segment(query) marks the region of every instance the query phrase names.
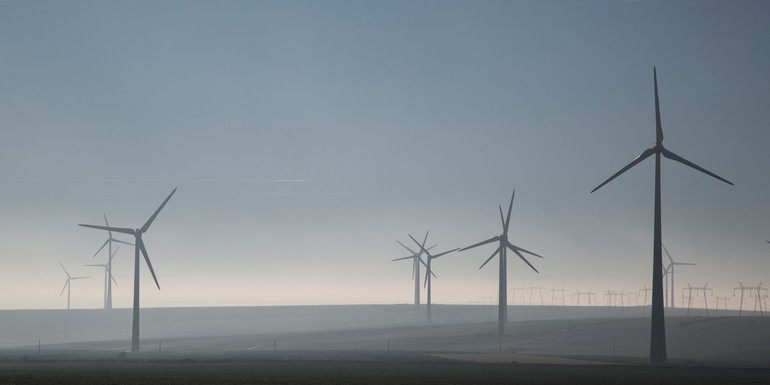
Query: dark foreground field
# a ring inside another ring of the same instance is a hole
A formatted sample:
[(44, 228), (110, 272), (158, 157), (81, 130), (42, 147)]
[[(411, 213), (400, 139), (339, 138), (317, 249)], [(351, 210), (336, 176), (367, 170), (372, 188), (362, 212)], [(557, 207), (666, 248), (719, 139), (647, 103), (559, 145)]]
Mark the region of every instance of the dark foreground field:
[(261, 358), (240, 361), (224, 360), (195, 360), (127, 359), (119, 361), (0, 362), (0, 382), (19, 384), (287, 384), (766, 384), (770, 378), (770, 369), (718, 368), (704, 366), (676, 365), (662, 367), (639, 364), (571, 364), (479, 363), (458, 361), (414, 352), (361, 352), (316, 351), (312, 352), (284, 352), (278, 356), (265, 355)]

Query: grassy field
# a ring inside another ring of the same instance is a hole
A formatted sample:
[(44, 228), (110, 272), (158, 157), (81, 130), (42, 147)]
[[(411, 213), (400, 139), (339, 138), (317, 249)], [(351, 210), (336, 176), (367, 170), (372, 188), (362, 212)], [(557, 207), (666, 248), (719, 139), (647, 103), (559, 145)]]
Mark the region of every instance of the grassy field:
[(161, 360), (80, 362), (0, 362), (0, 382), (26, 384), (291, 384), (701, 384), (766, 384), (770, 374), (767, 369), (752, 369), (674, 366), (661, 367), (642, 365), (578, 365), (506, 363), (478, 363), (449, 360), (412, 353), (376, 353), (358, 352), (367, 360), (349, 360), (350, 355), (337, 352), (316, 352), (313, 359), (302, 359), (302, 356), (242, 361)]

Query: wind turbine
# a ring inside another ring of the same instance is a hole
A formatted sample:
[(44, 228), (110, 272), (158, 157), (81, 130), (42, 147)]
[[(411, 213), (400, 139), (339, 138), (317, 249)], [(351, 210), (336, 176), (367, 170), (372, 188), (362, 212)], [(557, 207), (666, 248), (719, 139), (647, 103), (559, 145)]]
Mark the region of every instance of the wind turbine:
[[(425, 253), (427, 257), (427, 262), (425, 278), (425, 286), (427, 286), (427, 322), (431, 323), (431, 276), (434, 275), (431, 269), (431, 261), (437, 258), (455, 251), (459, 249), (457, 248), (434, 255), (430, 254), (428, 250), (424, 248), (425, 239), (421, 245), (413, 236), (409, 235), (410, 238), (420, 247), (421, 251)], [(419, 280), (419, 276), (417, 279)], [(427, 233), (426, 238), (427, 240)]]
[(674, 266), (681, 265), (697, 265), (694, 263), (683, 263), (674, 261), (663, 244), (662, 246), (670, 261), (669, 266), (668, 264), (667, 270), (669, 274), (669, 278), (671, 282), (671, 286), (670, 295), (671, 300), (670, 307), (675, 309), (675, 297), (674, 274)]
[[(126, 242), (113, 238), (112, 231), (108, 230), (108, 238), (98, 250), (94, 254), (92, 258), (99, 254), (107, 245), (108, 249), (108, 257), (107, 268), (110, 272), (112, 269), (111, 262), (114, 255), (112, 250), (112, 246), (113, 242), (133, 246), (134, 244)], [(112, 286), (109, 280), (106, 283), (106, 289), (104, 308), (107, 309), (112, 309)], [(109, 224), (106, 217), (106, 214), (103, 214), (105, 222), (105, 226), (109, 228)]]
[(117, 246), (115, 250), (112, 254), (109, 259), (108, 263), (102, 264), (86, 264), (82, 266), (97, 267), (103, 267), (105, 276), (104, 279), (105, 288), (104, 289), (104, 299), (105, 309), (107, 309), (108, 295), (108, 287), (110, 287), (113, 281), (117, 287), (117, 282), (111, 272), (111, 264), (112, 260), (117, 252), (118, 248)]
[(663, 278), (661, 272), (663, 268), (662, 257), (661, 201), (660, 159), (662, 155), (729, 184), (734, 184), (727, 180), (675, 154), (662, 146), (663, 134), (660, 113), (656, 70), (654, 66), (654, 81), (656, 124), (656, 141), (653, 147), (646, 149), (634, 160), (591, 191), (594, 192), (618, 176), (652, 155), (655, 155), (655, 197), (654, 220), (653, 259), (653, 286), (651, 328), (650, 361), (656, 364), (666, 363), (667, 359), (663, 299)]
[(534, 267), (520, 252), (527, 253), (536, 257), (542, 258), (544, 257), (514, 245), (508, 239), (508, 235), (512, 205), (515, 193), (515, 190), (513, 190), (506, 219), (504, 219), (501, 205), (499, 205), (500, 216), (503, 228), (502, 234), (481, 242), (459, 249), (459, 251), (463, 251), (490, 243), (495, 242), (499, 242), (498, 247), (494, 253), (481, 265), (479, 269), (483, 268), (488, 262), (498, 254), (500, 254), (499, 261), (499, 290), (498, 313), (498, 331), (499, 335), (504, 335), (505, 331), (505, 322), (507, 322), (507, 250), (509, 249), (525, 262), (530, 268), (539, 273)]
[(87, 276), (83, 277), (72, 277), (60, 261), (59, 260), (59, 264), (67, 276), (67, 279), (59, 297), (63, 295), (65, 289), (67, 289), (68, 296), (67, 299), (67, 310), (70, 310), (71, 292), (71, 281), (73, 280), (91, 278)]
[[(409, 259), (413, 259), (412, 279), (414, 280), (415, 284), (414, 303), (417, 308), (420, 304), (420, 288), (419, 284), (420, 270), (420, 264), (425, 266), (426, 264), (421, 257), (422, 249), (415, 251), (405, 245), (397, 240), (396, 242), (409, 251), (412, 255), (405, 257), (393, 259), (392, 261), (396, 261)], [(428, 236), (428, 232), (426, 232), (425, 239), (426, 241)], [(427, 249), (429, 250), (436, 246), (436, 244)]]
[(132, 334), (132, 339), (131, 352), (138, 352), (140, 347), (139, 330), (139, 290), (140, 276), (139, 272), (140, 262), (140, 251), (144, 258), (158, 289), (160, 287), (141, 236), (146, 232), (159, 213), (173, 195), (177, 189), (174, 189), (141, 228), (136, 229), (94, 225), (78, 224), (80, 226), (134, 235), (135, 239), (134, 284), (133, 311)]

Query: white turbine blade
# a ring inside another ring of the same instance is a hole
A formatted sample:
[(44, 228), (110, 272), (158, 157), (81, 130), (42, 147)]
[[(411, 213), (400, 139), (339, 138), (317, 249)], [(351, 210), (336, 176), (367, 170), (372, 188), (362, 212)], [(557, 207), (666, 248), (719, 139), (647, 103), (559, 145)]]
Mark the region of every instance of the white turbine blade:
[(500, 248), (497, 248), (494, 253), (479, 267), (479, 271), (481, 269), (491, 260), (499, 253), (500, 253)]
[(602, 183), (591, 191), (591, 194), (597, 190), (605, 185), (626, 171), (642, 161), (651, 155), (655, 153), (655, 151), (652, 147), (646, 150), (631, 162)]
[(139, 244), (140, 249), (148, 266), (149, 269), (158, 289), (160, 289), (160, 287), (155, 273), (151, 263), (147, 252), (143, 242), (140, 237), (137, 240)]
[(432, 271), (432, 269), (428, 268), (426, 270), (426, 276), (424, 282), (424, 288), (427, 287), (428, 279), (428, 274), (430, 274), (433, 278), (437, 278), (437, 277)]
[(59, 264), (69, 279), (71, 277), (67, 270), (66, 269), (60, 261), (58, 261)]
[(397, 239), (396, 242), (406, 249), (414, 255), (417, 255), (418, 253), (405, 245), (399, 241)]
[(503, 214), (502, 207), (499, 203), (498, 205), (501, 222), (501, 224), (503, 228), (503, 232), (506, 233), (505, 228), (506, 230), (506, 223)]
[(100, 251), (109, 243), (109, 239), (107, 240), (106, 240), (100, 248), (96, 251), (92, 257), (92, 258), (99, 254)]
[[(420, 254), (424, 252), (430, 259), (431, 255), (426, 249), (425, 251), (424, 245), (419, 243), (416, 239), (409, 234), (408, 234), (411, 239), (419, 246), (421, 251)], [(427, 235), (426, 233), (426, 237), (427, 239)]]
[(442, 256), (453, 252), (458, 250), (458, 248), (454, 248), (456, 249), (449, 250), (432, 256), (434, 259)]
[(419, 256), (417, 257), (419, 261), (423, 266), (427, 267), (427, 265), (425, 261), (420, 257)]
[(539, 273), (539, 271), (522, 255), (519, 251), (515, 249), (510, 249), (521, 259), (531, 268), (536, 272)]
[(118, 285), (118, 284), (114, 277), (111, 273), (110, 271), (110, 276), (113, 282), (117, 287)]
[(396, 261), (408, 259), (412, 259), (415, 258), (415, 255), (411, 255), (411, 256), (404, 257), (393, 259), (392, 260), (392, 261)]
[(96, 267), (104, 267), (107, 265), (105, 264), (85, 264), (81, 266)]
[(83, 224), (79, 224), (79, 226), (97, 229), (111, 231), (134, 235), (135, 231), (134, 229), (127, 228), (123, 228), (111, 227), (95, 225)]
[(499, 240), (499, 236), (495, 236), (487, 240), (459, 249), (459, 251), (463, 251), (490, 243), (495, 242)]
[(733, 183), (705, 169), (687, 160), (664, 148), (662, 150), (662, 154), (666, 157), (681, 163), (701, 172), (720, 180), (728, 184), (733, 185)]
[(116, 247), (109, 259), (109, 261), (113, 261), (112, 260), (115, 256), (119, 248), (120, 247)]
[(531, 255), (536, 256), (534, 257), (544, 258), (544, 257), (535, 253), (516, 246), (509, 242), (507, 242), (507, 245), (509, 249), (513, 250), (515, 249), (521, 252), (524, 252)]
[(426, 250), (425, 248), (425, 244), (426, 244), (429, 232), (429, 230), (427, 230), (423, 242), (421, 244), (421, 250)]
[(512, 207), (513, 202), (515, 193), (515, 188), (512, 193), (511, 199), (509, 204), (509, 208), (507, 214), (506, 220), (504, 224), (504, 228), (506, 235), (508, 230), (510, 222)]
[(112, 240), (113, 242), (127, 245), (134, 246), (134, 244), (132, 243), (126, 242), (116, 239), (113, 238)]
[(177, 189), (178, 188), (174, 188), (174, 189), (163, 202), (142, 227), (140, 232), (146, 232), (159, 213), (173, 195)]
[(68, 278), (61, 292), (60, 291), (60, 296), (59, 296), (60, 298), (69, 284), (70, 283), (70, 279)]
[(698, 265), (694, 263), (686, 263), (674, 262), (673, 265)]
[(91, 278), (89, 277), (91, 276), (85, 276), (83, 277), (71, 277), (72, 280), (81, 279)]
[(661, 244), (661, 245), (666, 253), (672, 265), (673, 263), (674, 265), (674, 261), (667, 250), (665, 246), (666, 245)]

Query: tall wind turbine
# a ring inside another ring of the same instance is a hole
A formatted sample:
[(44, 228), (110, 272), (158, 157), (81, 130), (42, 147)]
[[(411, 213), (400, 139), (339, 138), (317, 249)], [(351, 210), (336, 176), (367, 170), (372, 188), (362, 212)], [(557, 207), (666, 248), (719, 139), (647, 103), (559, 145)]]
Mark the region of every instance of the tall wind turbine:
[(522, 252), (541, 258), (544, 257), (514, 245), (508, 239), (508, 232), (512, 207), (515, 191), (513, 190), (506, 219), (504, 219), (501, 205), (499, 205), (500, 216), (503, 228), (502, 234), (481, 242), (460, 249), (459, 251), (463, 251), (493, 242), (498, 242), (498, 247), (492, 255), (481, 265), (479, 269), (483, 268), (488, 262), (498, 254), (500, 254), (499, 261), (499, 289), (498, 312), (498, 331), (499, 335), (504, 335), (505, 329), (505, 323), (507, 321), (507, 250), (509, 249), (525, 262), (530, 268), (539, 273), (534, 267), (522, 254)]
[(160, 288), (159, 284), (141, 236), (146, 232), (159, 213), (173, 195), (177, 189), (175, 188), (141, 228), (136, 229), (94, 225), (80, 224), (80, 226), (128, 234), (135, 236), (134, 286), (133, 309), (132, 336), (131, 352), (136, 352), (140, 350), (139, 327), (139, 290), (140, 276), (139, 272), (140, 264), (140, 251), (159, 290)]
[[(126, 242), (113, 238), (112, 231), (108, 231), (108, 238), (98, 250), (94, 254), (92, 257), (96, 257), (107, 245), (108, 249), (108, 255), (107, 270), (112, 271), (112, 257), (114, 256), (113, 249), (113, 242), (133, 246), (134, 244)], [(106, 286), (106, 291), (104, 307), (106, 309), (112, 309), (112, 285), (110, 281), (107, 281)], [(105, 226), (109, 228), (109, 224), (106, 217), (106, 214), (103, 214), (105, 222)]]
[[(115, 250), (110, 257), (108, 263), (102, 264), (86, 264), (82, 266), (96, 267), (100, 267), (104, 268), (104, 303), (105, 309), (107, 309), (108, 295), (108, 289), (113, 281), (117, 287), (117, 282), (111, 272), (111, 264), (112, 260), (117, 252), (118, 248), (116, 246)], [(111, 289), (109, 293), (111, 295)]]
[[(396, 261), (409, 259), (413, 259), (412, 279), (413, 279), (415, 283), (414, 302), (415, 306), (419, 308), (420, 302), (420, 288), (419, 284), (420, 270), (420, 264), (426, 266), (426, 264), (421, 257), (422, 253), (422, 250), (416, 251), (408, 247), (399, 241), (397, 240), (396, 242), (409, 251), (412, 255), (405, 257), (393, 259), (392, 261)], [(426, 232), (425, 239), (426, 242), (428, 236), (428, 232)], [(429, 250), (436, 246), (435, 245), (427, 249)]]
[(670, 307), (675, 309), (675, 295), (674, 274), (674, 266), (697, 265), (694, 263), (689, 263), (675, 262), (672, 258), (670, 254), (663, 244), (662, 246), (670, 261), (669, 265), (667, 268), (669, 274), (669, 278), (671, 282), (670, 299)]
[[(459, 249), (457, 248), (434, 255), (430, 254), (429, 250), (424, 247), (425, 243), (425, 239), (421, 245), (413, 236), (409, 235), (410, 238), (420, 247), (421, 251), (425, 253), (427, 257), (427, 263), (425, 277), (425, 285), (427, 288), (427, 322), (431, 323), (431, 276), (435, 276), (432, 271), (431, 266), (432, 260), (455, 251)], [(419, 280), (419, 275), (417, 279)], [(427, 239), (427, 233), (426, 236)]]
[(67, 289), (68, 296), (67, 299), (67, 310), (70, 310), (71, 292), (71, 281), (74, 280), (91, 278), (87, 276), (83, 277), (72, 277), (60, 261), (59, 260), (59, 264), (67, 276), (67, 279), (59, 297), (63, 295), (65, 289)]
[(654, 219), (653, 260), (653, 287), (651, 327), (650, 361), (657, 364), (666, 363), (667, 359), (663, 300), (662, 253), (661, 204), (661, 197), (660, 160), (662, 155), (729, 184), (733, 184), (725, 179), (677, 155), (664, 147), (662, 143), (663, 135), (660, 113), (656, 70), (654, 67), (654, 81), (656, 124), (656, 141), (653, 147), (646, 149), (634, 160), (591, 191), (592, 193), (600, 188), (618, 176), (650, 156), (655, 154), (655, 196)]

